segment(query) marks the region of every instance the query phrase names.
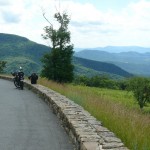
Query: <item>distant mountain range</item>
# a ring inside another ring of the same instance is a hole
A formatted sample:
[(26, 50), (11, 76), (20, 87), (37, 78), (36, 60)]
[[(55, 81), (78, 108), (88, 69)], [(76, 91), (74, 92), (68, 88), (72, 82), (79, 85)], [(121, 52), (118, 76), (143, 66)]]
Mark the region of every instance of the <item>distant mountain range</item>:
[[(40, 72), (42, 65), (40, 60), (44, 54), (45, 53), (49, 52), (51, 50), (50, 47), (36, 43), (27, 39), (28, 38), (21, 37), (17, 35), (7, 34), (0, 33), (0, 60), (4, 60), (7, 61), (7, 67), (5, 70), (8, 74), (12, 71), (16, 70), (21, 66), (23, 67), (26, 75), (27, 75), (31, 74), (34, 70), (34, 72)], [(121, 78), (133, 76), (131, 74), (117, 66), (115, 64), (96, 61), (85, 59), (83, 58), (73, 57), (73, 63), (75, 67), (75, 74), (81, 75), (92, 76), (102, 74), (108, 75), (112, 77), (113, 78)]]
[[(106, 62), (114, 64), (118, 66), (124, 70), (133, 74), (145, 76), (150, 76), (150, 52), (143, 53), (135, 52), (136, 49), (136, 51), (141, 51), (141, 52), (145, 51), (146, 48), (138, 47), (137, 46), (137, 50), (136, 47), (125, 47), (121, 49), (126, 49), (127, 52), (112, 53), (108, 52), (106, 52), (110, 50), (110, 46), (109, 49), (105, 51), (97, 50), (93, 50), (85, 49), (81, 51), (75, 53), (74, 56), (87, 59), (93, 60), (95, 61)], [(112, 47), (113, 50), (111, 51), (114, 51), (114, 49), (120, 49), (117, 47)], [(130, 51), (133, 50), (134, 50), (134, 51)], [(148, 51), (148, 48), (147, 49)]]
[(145, 53), (150, 52), (150, 48), (148, 48), (137, 46), (105, 46), (107, 47), (103, 47), (89, 48), (75, 48), (75, 51), (78, 52), (84, 50), (95, 50), (107, 52), (112, 53), (128, 52), (130, 52)]

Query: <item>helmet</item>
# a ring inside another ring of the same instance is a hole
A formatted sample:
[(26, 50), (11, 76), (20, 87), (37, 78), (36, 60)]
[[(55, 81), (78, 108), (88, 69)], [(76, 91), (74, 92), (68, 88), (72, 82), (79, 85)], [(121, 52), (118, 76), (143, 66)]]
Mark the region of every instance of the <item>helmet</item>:
[(19, 70), (22, 71), (22, 67), (19, 67)]

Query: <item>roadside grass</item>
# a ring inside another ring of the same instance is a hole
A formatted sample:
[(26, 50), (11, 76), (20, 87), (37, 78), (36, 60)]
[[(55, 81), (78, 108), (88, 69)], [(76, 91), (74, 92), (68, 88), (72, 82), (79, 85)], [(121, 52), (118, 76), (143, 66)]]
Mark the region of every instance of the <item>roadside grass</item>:
[(96, 88), (94, 88), (83, 86), (68, 84), (60, 84), (41, 78), (43, 79), (39, 79), (38, 83), (45, 86), (50, 88), (58, 92), (72, 100), (76, 103), (82, 106), (85, 110), (89, 111), (92, 115), (102, 122), (104, 126), (108, 128), (111, 131), (115, 133), (117, 137), (119, 137), (128, 148), (132, 150), (150, 150), (150, 106), (148, 106), (141, 111), (133, 96), (131, 92), (115, 90)]

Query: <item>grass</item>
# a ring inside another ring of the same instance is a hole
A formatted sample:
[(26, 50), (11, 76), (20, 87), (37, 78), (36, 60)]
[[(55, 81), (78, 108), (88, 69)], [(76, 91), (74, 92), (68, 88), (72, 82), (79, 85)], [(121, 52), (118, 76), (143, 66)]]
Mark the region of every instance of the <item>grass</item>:
[(95, 117), (99, 120), (102, 121), (103, 125), (116, 134), (116, 136), (120, 138), (127, 147), (132, 150), (150, 150), (150, 107), (145, 108), (143, 111), (140, 110), (131, 92), (115, 90), (104, 89), (98, 88), (94, 88), (82, 86), (77, 86), (69, 84), (60, 84), (50, 81), (45, 80), (47, 79), (39, 79), (38, 83), (48, 87), (68, 97), (68, 98), (72, 100), (83, 107), (84, 107), (84, 109), (88, 111)]

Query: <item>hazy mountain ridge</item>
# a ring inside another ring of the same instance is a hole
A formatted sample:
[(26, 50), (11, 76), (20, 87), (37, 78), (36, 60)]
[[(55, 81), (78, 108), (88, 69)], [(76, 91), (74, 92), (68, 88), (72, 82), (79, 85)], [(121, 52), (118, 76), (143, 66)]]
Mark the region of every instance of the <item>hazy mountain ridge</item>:
[(139, 53), (134, 51), (123, 52), (117, 53), (112, 53), (104, 51), (98, 50), (92, 50), (86, 49), (88, 50), (84, 50), (77, 52), (74, 54), (75, 56), (84, 58), (89, 59), (100, 61), (115, 61), (113, 60), (120, 62), (129, 62), (138, 63), (142, 64), (140, 63), (145, 63), (150, 62), (150, 52), (143, 53)]
[(85, 59), (76, 57), (74, 57), (75, 64), (79, 63), (81, 65), (88, 68), (93, 69), (97, 71), (103, 72), (107, 73), (114, 74), (125, 77), (129, 77), (133, 76), (133, 75), (125, 71), (119, 67), (113, 64), (109, 63), (102, 62), (90, 60), (89, 59)]
[(80, 52), (78, 51), (89, 50), (94, 50), (103, 51), (111, 53), (115, 53), (126, 52), (130, 52), (128, 51), (132, 52), (145, 53), (150, 52), (150, 48), (148, 47), (133, 46), (105, 46), (107, 47), (103, 47), (89, 48), (75, 48), (75, 51)]
[(99, 61), (108, 62), (116, 65), (120, 67), (128, 72), (132, 73), (133, 74), (143, 75), (146, 76), (150, 76), (150, 52), (141, 53), (134, 51), (129, 51), (132, 49), (127, 49), (125, 50), (129, 52), (126, 52), (112, 53), (104, 51), (98, 50), (92, 50), (86, 49), (88, 50), (83, 50), (75, 53), (74, 55), (78, 57), (84, 58), (92, 60)]

